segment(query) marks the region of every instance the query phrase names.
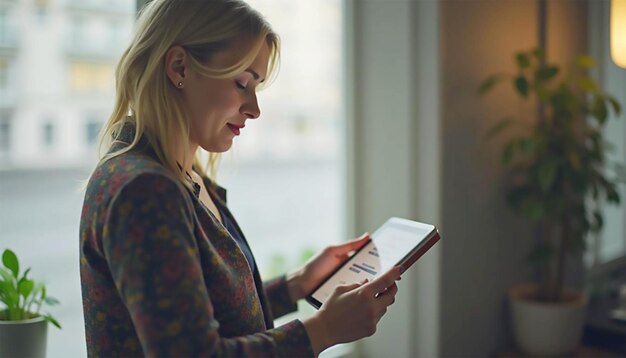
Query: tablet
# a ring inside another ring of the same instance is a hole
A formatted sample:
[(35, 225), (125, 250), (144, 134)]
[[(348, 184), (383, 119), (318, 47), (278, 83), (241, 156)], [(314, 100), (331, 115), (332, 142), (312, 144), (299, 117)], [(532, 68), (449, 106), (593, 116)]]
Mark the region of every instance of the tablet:
[(307, 296), (307, 301), (315, 307), (319, 309), (331, 294), (336, 286), (363, 281), (366, 277), (370, 281), (396, 266), (401, 265), (407, 270), (412, 264), (440, 239), (437, 229), (432, 225), (395, 217), (388, 220), (378, 229), (370, 235), (370, 241), (358, 250), (354, 254)]

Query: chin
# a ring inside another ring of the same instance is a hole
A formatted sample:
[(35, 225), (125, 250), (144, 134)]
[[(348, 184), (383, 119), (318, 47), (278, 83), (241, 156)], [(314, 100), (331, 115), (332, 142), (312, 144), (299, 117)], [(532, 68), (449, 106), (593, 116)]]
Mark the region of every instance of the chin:
[(202, 148), (208, 152), (213, 153), (223, 153), (228, 151), (232, 146), (232, 141), (227, 142), (229, 143), (222, 143), (218, 145), (205, 146), (201, 146)]

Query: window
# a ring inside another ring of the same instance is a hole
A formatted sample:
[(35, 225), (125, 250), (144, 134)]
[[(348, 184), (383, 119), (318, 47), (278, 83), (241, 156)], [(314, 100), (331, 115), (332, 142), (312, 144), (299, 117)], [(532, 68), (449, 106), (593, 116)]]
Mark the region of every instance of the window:
[(55, 142), (55, 125), (51, 122), (45, 122), (42, 127), (42, 131), (43, 135), (42, 141), (45, 147), (50, 148), (54, 146)]
[(70, 88), (73, 93), (80, 94), (112, 94), (114, 87), (114, 64), (73, 63), (70, 64), (70, 65)]
[(93, 146), (97, 144), (98, 135), (101, 128), (103, 124), (101, 121), (94, 120), (90, 120), (86, 123), (85, 128), (85, 134), (86, 142), (88, 146)]
[[(95, 139), (101, 122), (106, 119), (112, 106), (114, 91), (113, 68), (123, 49), (111, 48), (102, 25), (110, 23), (112, 16), (129, 37), (135, 18), (135, 0), (120, 0), (112, 4), (104, 2), (102, 7), (80, 0), (62, 1), (34, 0), (30, 1), (0, 1), (0, 46), (11, 45), (0, 56), (0, 155), (10, 160), (0, 160), (0, 250), (9, 247), (18, 254), (23, 267), (32, 267), (30, 277), (36, 277), (46, 282), (49, 295), (59, 299), (61, 304), (48, 309), (61, 322), (63, 330), (50, 327), (47, 352), (49, 357), (85, 357), (84, 328), (78, 267), (77, 234), (83, 193), (78, 189), (88, 176), (97, 158), (94, 149), (87, 143)], [(13, 75), (23, 68), (36, 69), (38, 81), (20, 81), (18, 86), (13, 86)], [(45, 21), (40, 22), (37, 7), (45, 9)], [(104, 55), (92, 52), (94, 48), (101, 49), (104, 42)], [(14, 164), (34, 170), (12, 170)], [(42, 43), (42, 32), (47, 33)]]
[(4, 113), (0, 113), (0, 155), (3, 155), (9, 152), (11, 147), (11, 127), (8, 115)]
[(8, 27), (7, 16), (7, 12), (4, 8), (0, 8), (0, 44), (4, 43), (7, 41), (8, 37)]
[[(40, 83), (58, 83), (58, 74), (64, 74), (65, 83), (36, 98), (26, 95), (39, 85), (29, 82), (16, 87), (14, 110), (0, 120), (0, 148), (20, 149), (11, 156), (14, 161), (37, 170), (11, 172), (0, 163), (0, 221), (2, 248), (9, 247), (18, 254), (24, 267), (32, 267), (31, 276), (43, 278), (50, 294), (62, 302), (48, 310), (64, 325), (62, 330), (49, 328), (48, 355), (52, 357), (86, 357), (77, 247), (77, 231), (83, 195), (77, 188), (89, 176), (96, 159), (93, 150), (83, 150), (96, 140), (101, 124), (109, 115), (114, 93), (114, 67), (123, 49), (111, 51), (105, 56), (94, 55), (90, 47), (79, 47), (86, 42), (108, 47), (109, 36), (129, 38), (135, 17), (134, 0), (101, 1), (102, 6), (73, 1), (47, 1), (47, 19), (35, 29), (24, 25), (38, 21), (30, 0), (14, 2), (20, 14), (33, 17), (19, 22), (20, 54), (11, 65), (17, 68), (49, 58), (61, 59), (49, 62)], [(341, 82), (341, 0), (294, 2), (290, 0), (258, 0), (249, 2), (265, 15), (283, 39), (282, 67), (276, 81), (258, 96), (263, 114), (259, 120), (249, 121), (232, 150), (224, 156), (218, 176), (219, 183), (227, 188), (229, 204), (251, 245), (263, 276), (267, 279), (297, 266), (323, 247), (346, 239), (341, 232), (340, 174)], [(54, 35), (59, 48), (51, 44), (41, 45), (32, 33), (43, 29)], [(45, 102), (50, 112), (34, 115), (26, 109), (36, 107)], [(19, 146), (10, 141), (10, 133), (20, 134)], [(54, 26), (60, 25), (69, 31), (59, 33)], [(114, 20), (108, 7), (116, 6)], [(113, 26), (119, 29), (119, 33), (110, 34)], [(38, 135), (20, 136), (33, 131)], [(99, 30), (102, 23), (106, 31)], [(51, 163), (63, 163), (56, 167)]]
[(40, 24), (43, 24), (46, 18), (48, 7), (48, 0), (35, 0), (34, 2), (35, 12), (36, 10), (36, 15)]
[(9, 65), (8, 60), (4, 58), (0, 58), (0, 92), (6, 90), (8, 86), (9, 78)]
[(70, 27), (72, 43), (75, 46), (84, 46), (86, 42), (87, 24), (86, 20), (81, 16), (73, 16), (71, 19), (71, 29)]
[(120, 21), (111, 21), (108, 26), (108, 39), (110, 48), (117, 48), (121, 45), (125, 45), (126, 33), (128, 32)]
[[(342, 233), (342, 205), (340, 192), (341, 124), (342, 105), (341, 90), (341, 45), (342, 33), (340, 0), (294, 2), (290, 0), (248, 0), (249, 4), (263, 14), (281, 38), (282, 49), (280, 70), (274, 83), (258, 93), (261, 116), (258, 120), (249, 120), (230, 152), (223, 155), (222, 164), (218, 173), (218, 183), (227, 188), (229, 205), (240, 224), (255, 254), (262, 277), (267, 279), (298, 267), (310, 257), (329, 244), (346, 240)], [(315, 310), (301, 300), (298, 317), (309, 315)], [(293, 319), (292, 315), (280, 319), (277, 324)]]

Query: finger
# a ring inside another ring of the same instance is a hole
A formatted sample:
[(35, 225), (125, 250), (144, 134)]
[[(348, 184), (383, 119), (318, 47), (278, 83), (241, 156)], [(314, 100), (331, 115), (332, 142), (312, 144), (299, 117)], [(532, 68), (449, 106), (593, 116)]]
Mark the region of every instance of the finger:
[(339, 255), (343, 254), (356, 250), (360, 248), (367, 243), (370, 239), (369, 233), (365, 233), (358, 238), (339, 245), (335, 247), (338, 252)]
[(377, 325), (378, 323), (382, 317), (386, 314), (387, 310), (386, 306), (385, 308), (384, 308), (379, 312), (377, 320), (376, 319)]
[(398, 288), (395, 282), (392, 286), (388, 287), (385, 291), (378, 294), (377, 299), (381, 301), (381, 302), (385, 307), (390, 305), (394, 303), (395, 299), (395, 295), (397, 294)]
[(339, 293), (342, 294), (348, 292), (357, 288), (361, 286), (362, 284), (362, 282), (358, 282), (356, 283), (348, 284), (344, 285), (340, 285), (336, 286), (334, 290)]
[(399, 278), (402, 271), (402, 269), (400, 266), (396, 266), (384, 274), (372, 281), (363, 288), (366, 289), (373, 295), (379, 293), (383, 291), (387, 288), (395, 284), (395, 280)]

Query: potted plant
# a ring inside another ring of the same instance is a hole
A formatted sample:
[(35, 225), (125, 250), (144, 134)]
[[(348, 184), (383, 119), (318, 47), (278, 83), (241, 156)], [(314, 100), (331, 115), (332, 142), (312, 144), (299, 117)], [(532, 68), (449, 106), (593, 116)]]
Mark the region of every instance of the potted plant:
[(60, 324), (49, 314), (40, 312), (42, 304), (53, 305), (59, 301), (47, 295), (45, 285), (27, 277), (31, 268), (26, 269), (20, 276), (20, 268), (18, 259), (13, 251), (7, 249), (3, 251), (2, 259), (3, 267), (0, 265), (0, 302), (4, 303), (4, 308), (0, 307), (0, 357), (45, 357), (47, 336), (47, 321), (60, 328)]
[(584, 320), (587, 298), (584, 292), (564, 288), (567, 257), (579, 257), (585, 249), (587, 235), (599, 232), (603, 226), (602, 206), (606, 203), (619, 205), (620, 196), (617, 190), (618, 178), (605, 173), (606, 155), (611, 146), (603, 138), (603, 129), (611, 109), (618, 116), (621, 107), (616, 99), (602, 91), (588, 73), (594, 65), (594, 59), (586, 55), (578, 56), (571, 72), (566, 74), (560, 67), (546, 63), (542, 48), (516, 53), (517, 72), (513, 74), (499, 74), (488, 77), (480, 86), (479, 93), (486, 94), (498, 83), (509, 82), (522, 100), (535, 100), (539, 109), (526, 120), (518, 120), (513, 117), (501, 118), (487, 133), (488, 137), (499, 136), (517, 125), (518, 130), (508, 135), (503, 146), (501, 159), (506, 169), (507, 201), (511, 208), (531, 221), (536, 229), (536, 244), (528, 257), (529, 261), (538, 271), (539, 283), (514, 286), (509, 292), (514, 337), (522, 350), (536, 355), (555, 355), (571, 353), (580, 340)]

